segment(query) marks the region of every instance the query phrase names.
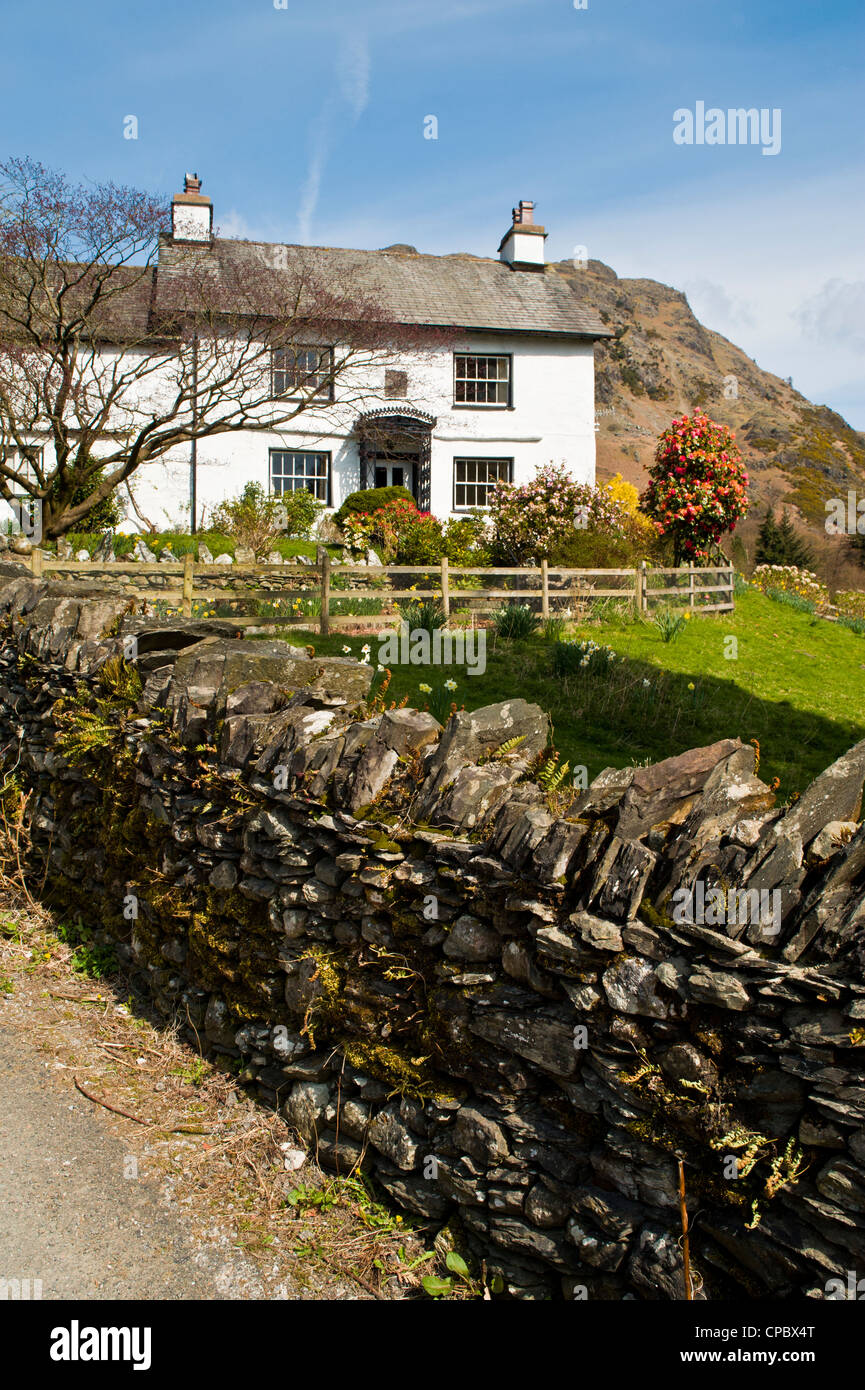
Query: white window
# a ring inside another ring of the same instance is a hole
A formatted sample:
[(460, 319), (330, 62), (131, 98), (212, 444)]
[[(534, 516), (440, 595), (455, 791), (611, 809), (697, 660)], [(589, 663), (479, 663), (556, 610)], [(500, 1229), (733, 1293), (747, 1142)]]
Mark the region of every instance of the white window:
[(320, 397), (327, 400), (333, 400), (333, 350), (329, 348), (311, 348), (298, 348), (275, 349), (273, 353), (272, 374), (273, 381), (272, 388), (274, 396), (302, 397), (307, 396)]
[(511, 355), (482, 356), (454, 354), (454, 405), (468, 405), (490, 407), (508, 407), (511, 403)]
[[(41, 499), (35, 499), (16, 484), (14, 478), (5, 480), (12, 491), (13, 500), (9, 503), (16, 523), (26, 537), (37, 542), (41, 540), (42, 504)], [(16, 447), (0, 450), (1, 460), (21, 478), (32, 483), (38, 483), (34, 462), (41, 467), (43, 450), (39, 447), (33, 446), (20, 451)]]
[(270, 463), (271, 492), (278, 496), (291, 491), (308, 490), (320, 501), (328, 505), (330, 500), (330, 486), (331, 454), (324, 452), (294, 452), (270, 450)]
[(475, 507), (485, 507), (489, 505), (489, 494), (493, 486), (498, 482), (511, 483), (513, 472), (513, 459), (503, 458), (455, 458), (454, 463), (454, 510), (469, 509)]

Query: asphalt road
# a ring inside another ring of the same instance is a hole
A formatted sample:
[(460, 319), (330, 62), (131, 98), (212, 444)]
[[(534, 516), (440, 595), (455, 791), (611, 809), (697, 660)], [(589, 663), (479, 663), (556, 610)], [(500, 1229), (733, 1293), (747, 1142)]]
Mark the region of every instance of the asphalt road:
[[(226, 1239), (203, 1242), (192, 1235), (182, 1215), (166, 1205), (155, 1182), (124, 1177), (125, 1145), (109, 1128), (101, 1112), (73, 1089), (69, 1071), (58, 1075), (15, 1027), (7, 1027), (0, 1011), (0, 1279), (42, 1280), (42, 1298), (95, 1300), (164, 1299), (173, 1300), (272, 1297), (259, 1288), (256, 1273)], [(298, 1296), (289, 1289), (281, 1297)]]

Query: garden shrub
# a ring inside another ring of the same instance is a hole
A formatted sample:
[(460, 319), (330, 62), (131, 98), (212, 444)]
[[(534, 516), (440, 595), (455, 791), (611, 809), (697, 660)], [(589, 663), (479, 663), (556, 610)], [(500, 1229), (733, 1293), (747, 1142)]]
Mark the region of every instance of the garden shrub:
[(623, 535), (607, 534), (603, 531), (575, 530), (553, 545), (549, 558), (551, 568), (631, 568), (638, 564), (642, 556), (641, 548), (635, 547), (632, 541)]
[(343, 524), (343, 534), (346, 545), (354, 553), (361, 553), (373, 547), (385, 564), (416, 565), (439, 563), (444, 552), (444, 541), (441, 524), (431, 513), (419, 512), (412, 499), (397, 498), (369, 513), (353, 512), (348, 514)]
[(363, 513), (368, 514), (376, 511), (390, 502), (398, 500), (407, 501), (414, 504), (414, 497), (408, 489), (402, 486), (392, 486), (380, 488), (365, 489), (353, 492), (347, 496), (333, 518), (336, 525), (342, 526), (347, 516), (353, 513)]
[(490, 516), (493, 562), (514, 566), (536, 564), (545, 558), (549, 560), (552, 553), (578, 531), (595, 531), (622, 536), (626, 534), (626, 508), (606, 491), (574, 480), (564, 466), (551, 464), (537, 470), (534, 481), (518, 486), (499, 482), (490, 493)]
[(725, 425), (714, 422), (697, 408), (693, 416), (675, 419), (659, 439), (653, 464), (649, 468), (650, 483), (641, 500), (645, 512), (652, 519), (659, 534), (672, 542), (676, 566), (684, 559), (694, 562), (708, 562), (722, 535), (735, 529), (735, 525), (748, 511), (748, 479), (733, 432)]
[(280, 496), (266, 493), (261, 485), (255, 482), (248, 482), (235, 498), (225, 500), (212, 510), (211, 523), (213, 529), (227, 533), (240, 545), (251, 549), (257, 561), (263, 558), (273, 549), (277, 538), (289, 535), (302, 535), (308, 537), (312, 524), (323, 506), (306, 490), (285, 494)]
[(487, 566), (491, 561), (491, 551), (488, 519), (482, 512), (474, 512), (469, 515), (449, 518), (444, 527), (444, 551), (450, 563), (458, 567), (478, 567)]

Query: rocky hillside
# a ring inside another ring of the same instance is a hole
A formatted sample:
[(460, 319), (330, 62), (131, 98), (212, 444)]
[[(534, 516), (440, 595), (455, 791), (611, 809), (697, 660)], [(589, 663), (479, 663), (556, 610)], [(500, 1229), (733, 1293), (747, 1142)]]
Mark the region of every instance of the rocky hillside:
[(757, 513), (769, 502), (787, 505), (814, 537), (824, 536), (825, 500), (845, 495), (848, 489), (865, 490), (865, 437), (829, 408), (813, 404), (780, 378), (760, 369), (740, 348), (698, 322), (684, 293), (649, 279), (620, 279), (609, 266), (594, 260), (580, 270), (567, 260), (553, 266), (596, 308), (617, 337), (597, 346), (596, 413), (598, 424), (598, 476), (605, 479), (618, 472), (642, 489), (658, 435), (674, 415), (697, 406), (734, 428), (749, 469), (753, 495), (751, 522), (746, 524), (746, 536), (755, 529)]

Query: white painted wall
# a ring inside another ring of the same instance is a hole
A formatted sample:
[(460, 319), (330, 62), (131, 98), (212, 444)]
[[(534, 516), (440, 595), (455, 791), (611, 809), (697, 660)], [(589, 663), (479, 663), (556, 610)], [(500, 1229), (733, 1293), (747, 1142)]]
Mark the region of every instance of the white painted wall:
[[(521, 336), (466, 334), (450, 349), (403, 355), (399, 364), (409, 375), (407, 400), (384, 400), (384, 364), (369, 371), (369, 392), (357, 373), (348, 374), (337, 390), (337, 401), (323, 410), (306, 411), (284, 431), (243, 432), (198, 440), (198, 514), (237, 493), (249, 479), (269, 488), (269, 449), (328, 451), (332, 456), (332, 504), (336, 508), (359, 484), (358, 443), (351, 430), (360, 410), (386, 408), (396, 413), (409, 403), (436, 416), (431, 452), (432, 510), (441, 519), (452, 514), (454, 457), (513, 457), (515, 483), (530, 481), (536, 468), (550, 462), (563, 463), (578, 481), (595, 482), (594, 365), (592, 342)], [(185, 446), (155, 463), (142, 466), (133, 479), (133, 490), (140, 510), (160, 527), (171, 522), (188, 523), (190, 448)], [(455, 407), (453, 403), (453, 352), (512, 353), (512, 404), (510, 408)], [(125, 528), (136, 529), (138, 524), (131, 516)]]
[[(198, 526), (206, 524), (208, 512), (253, 479), (269, 489), (269, 451), (273, 448), (330, 452), (332, 459), (332, 506), (337, 507), (359, 484), (359, 453), (354, 428), (360, 412), (385, 408), (397, 414), (410, 404), (436, 417), (431, 450), (431, 508), (442, 520), (453, 513), (453, 458), (513, 458), (515, 483), (530, 481), (537, 466), (562, 462), (578, 481), (595, 482), (595, 461), (593, 344), (589, 341), (472, 332), (464, 334), (448, 347), (400, 352), (399, 359), (381, 356), (354, 363), (337, 383), (335, 402), (305, 411), (282, 430), (267, 428), (198, 439)], [(183, 444), (155, 462), (143, 465), (130, 480), (140, 513), (159, 528), (189, 525), (191, 445)], [(512, 407), (454, 406), (453, 353), (512, 354)], [(158, 406), (173, 399), (170, 362), (138, 383), (126, 398), (126, 414), (116, 419), (135, 433)], [(387, 401), (384, 395), (385, 369), (396, 366), (408, 373), (407, 398)], [(129, 505), (120, 529), (139, 530), (142, 523)]]

